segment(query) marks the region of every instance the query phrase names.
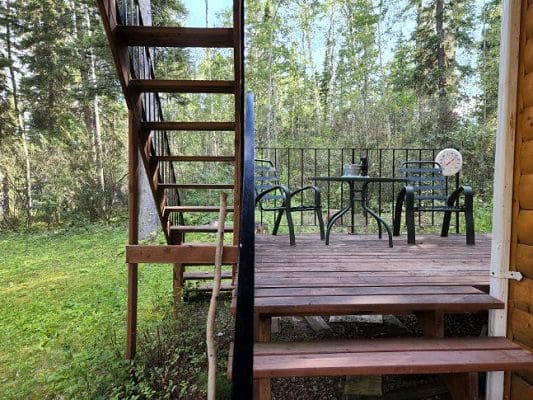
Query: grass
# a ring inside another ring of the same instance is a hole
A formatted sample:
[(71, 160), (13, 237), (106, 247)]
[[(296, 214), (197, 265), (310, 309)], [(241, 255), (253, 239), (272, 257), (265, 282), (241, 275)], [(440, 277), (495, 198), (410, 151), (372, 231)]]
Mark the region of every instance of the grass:
[[(127, 370), (123, 359), (126, 300), (126, 268), (124, 262), (125, 226), (92, 225), (88, 227), (37, 233), (0, 233), (0, 325), (0, 399), (91, 398), (105, 397), (108, 389), (115, 382), (127, 379), (123, 372)], [(172, 276), (171, 269), (166, 266), (147, 266), (140, 267), (139, 322), (145, 328), (155, 326), (166, 313), (165, 306), (170, 302)]]

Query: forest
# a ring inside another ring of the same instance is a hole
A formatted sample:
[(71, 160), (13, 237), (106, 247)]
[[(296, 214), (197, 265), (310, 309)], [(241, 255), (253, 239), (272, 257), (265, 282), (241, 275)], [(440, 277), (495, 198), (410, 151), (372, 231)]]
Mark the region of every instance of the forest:
[[(473, 184), (482, 199), (490, 202), (496, 118), (501, 7), (500, 0), (393, 0), (247, 0), (246, 5), (246, 88), (256, 94), (256, 135), (258, 147), (369, 148), (460, 148), (465, 158), (464, 179)], [(95, 3), (88, 0), (1, 0), (0, 11), (0, 224), (8, 228), (57, 225), (117, 218), (125, 209), (127, 172), (126, 157), (127, 113)], [(223, 50), (155, 50), (156, 74), (163, 78), (226, 79), (232, 74), (231, 55)], [(153, 0), (153, 24), (189, 26), (194, 6), (204, 17), (191, 21), (199, 26), (229, 26), (231, 22), (230, 1), (207, 1)], [(212, 118), (223, 121), (232, 111), (218, 96), (177, 96), (166, 100), (165, 118), (193, 120), (219, 110)], [(177, 151), (201, 150), (201, 154), (222, 154), (233, 146), (216, 137), (174, 138)]]

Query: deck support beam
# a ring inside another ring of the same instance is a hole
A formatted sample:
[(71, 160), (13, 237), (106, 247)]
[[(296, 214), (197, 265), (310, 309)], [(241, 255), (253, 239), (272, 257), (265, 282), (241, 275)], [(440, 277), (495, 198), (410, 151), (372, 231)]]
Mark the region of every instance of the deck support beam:
[[(129, 136), (128, 149), (129, 165), (128, 188), (128, 211), (129, 215), (128, 236), (128, 241), (129, 245), (138, 245), (139, 207), (138, 201), (139, 199), (138, 175), (139, 169), (138, 133), (137, 128), (138, 121), (133, 110), (129, 109)], [(136, 352), (137, 318), (138, 275), (138, 263), (128, 263), (128, 293), (127, 316), (126, 349), (126, 359), (134, 359)]]
[[(477, 371), (472, 373), (445, 374), (441, 376), (449, 390), (453, 400), (479, 400), (479, 379)], [(444, 338), (444, 313), (441, 311), (425, 311), (415, 313), (424, 336), (431, 338)]]
[[(272, 318), (269, 316), (260, 315), (260, 316), (256, 314), (255, 319), (255, 332), (256, 342), (271, 342), (271, 324)], [(271, 379), (264, 378), (255, 380), (254, 381), (254, 400), (270, 400), (272, 395), (271, 390)]]

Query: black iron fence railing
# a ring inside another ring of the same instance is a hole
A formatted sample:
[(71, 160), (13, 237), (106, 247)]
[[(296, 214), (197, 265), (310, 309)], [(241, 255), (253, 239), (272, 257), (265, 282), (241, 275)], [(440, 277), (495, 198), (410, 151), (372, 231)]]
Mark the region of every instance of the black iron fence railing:
[[(287, 186), (292, 190), (310, 184), (316, 184), (322, 191), (322, 204), (326, 218), (334, 212), (340, 209), (347, 200), (348, 192), (348, 186), (337, 182), (314, 182), (312, 178), (319, 176), (341, 176), (343, 172), (343, 165), (351, 163), (359, 163), (361, 157), (367, 157), (369, 165), (368, 175), (375, 176), (400, 177), (399, 169), (402, 163), (411, 160), (433, 160), (440, 149), (428, 148), (287, 148), (277, 147), (273, 148), (257, 147), (256, 152), (256, 158), (272, 160), (280, 177), (281, 183)], [(377, 183), (369, 187), (369, 206), (381, 216), (392, 221), (395, 205), (394, 200), (400, 188), (399, 184), (389, 183)], [(293, 216), (295, 226), (317, 226), (316, 214), (302, 212)], [(418, 224), (428, 226), (439, 225), (442, 213), (425, 212), (418, 214)], [(461, 176), (457, 175), (446, 180), (446, 188), (449, 193), (460, 186)], [(369, 220), (368, 215), (360, 214), (356, 220), (357, 225), (368, 226)], [(347, 214), (341, 220), (340, 226), (351, 226), (351, 217)], [(262, 223), (268, 223), (273, 217), (261, 211), (260, 219)], [(455, 228), (459, 233), (459, 213), (456, 213)], [(307, 201), (302, 195), (297, 201)]]
[[(129, 47), (130, 75), (131, 79), (156, 79), (155, 72), (155, 61), (153, 49), (146, 46)], [(146, 16), (143, 16), (143, 9), (140, 5), (138, 0), (123, 0), (117, 2), (117, 19), (119, 24), (133, 26), (143, 26)], [(164, 122), (162, 100), (158, 93), (142, 93), (141, 96), (143, 122)], [(157, 130), (152, 132), (151, 149), (152, 155), (157, 156), (168, 156), (172, 155), (167, 130)], [(176, 183), (176, 174), (174, 168), (173, 163), (161, 163), (158, 167), (159, 181), (167, 183)], [(178, 190), (174, 189), (165, 189), (165, 205), (180, 205), (180, 199)], [(183, 219), (182, 214), (171, 214), (172, 224), (182, 223), (176, 219)]]

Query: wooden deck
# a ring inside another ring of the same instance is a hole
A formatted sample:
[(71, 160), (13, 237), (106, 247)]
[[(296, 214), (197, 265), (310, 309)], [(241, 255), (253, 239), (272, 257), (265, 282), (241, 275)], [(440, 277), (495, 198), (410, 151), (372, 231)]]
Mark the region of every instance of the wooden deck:
[(407, 245), (405, 237), (394, 238), (394, 248), (389, 248), (385, 239), (380, 240), (374, 235), (333, 235), (330, 246), (325, 246), (323, 241), (319, 240), (318, 235), (297, 235), (297, 245), (290, 247), (287, 236), (256, 235), (256, 298), (266, 293), (279, 293), (282, 288), (294, 288), (291, 293), (310, 293), (318, 295), (322, 292), (331, 292), (330, 287), (338, 288), (340, 294), (344, 293), (341, 288), (357, 287), (412, 286), (472, 286), (482, 289), (487, 289), (489, 284), (489, 273), (491, 240), (489, 235), (478, 235), (475, 246), (466, 246), (464, 236), (460, 235), (443, 238), (437, 235), (418, 235), (416, 245)]

